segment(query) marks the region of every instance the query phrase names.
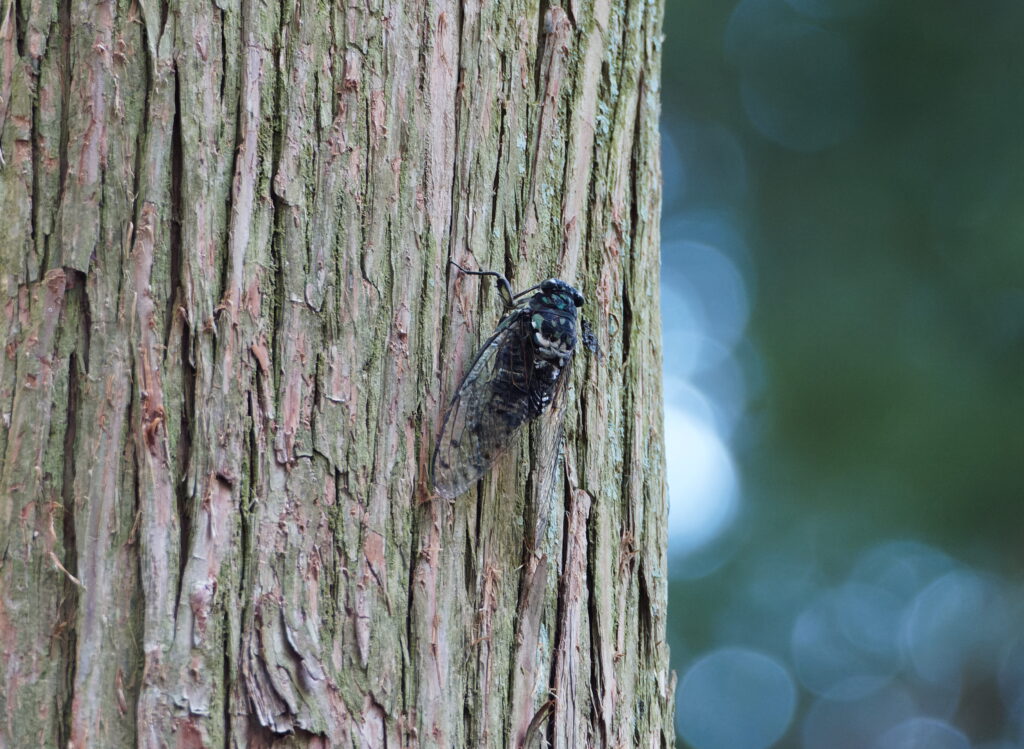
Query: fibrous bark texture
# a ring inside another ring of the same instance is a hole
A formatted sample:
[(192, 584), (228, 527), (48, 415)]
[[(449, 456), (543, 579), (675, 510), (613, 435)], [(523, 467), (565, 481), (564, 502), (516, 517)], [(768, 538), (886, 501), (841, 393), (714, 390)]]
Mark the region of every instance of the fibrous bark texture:
[[(669, 746), (672, 694), (665, 642), (665, 532), (658, 304), (658, 90), (661, 6), (647, 0), (581, 0), (562, 7), (516, 2), (305, 3), (298, 0), (0, 0), (0, 674), (0, 747), (351, 746), (370, 747)], [(479, 487), (451, 503), (430, 494), (427, 460), (446, 404), (476, 347), (498, 319), (497, 297), (487, 280), (451, 272), (449, 261), (506, 272), (519, 289), (557, 275), (582, 289), (604, 357), (577, 354), (567, 405), (559, 479), (550, 497), (538, 490), (534, 462), (546, 425), (536, 422)]]

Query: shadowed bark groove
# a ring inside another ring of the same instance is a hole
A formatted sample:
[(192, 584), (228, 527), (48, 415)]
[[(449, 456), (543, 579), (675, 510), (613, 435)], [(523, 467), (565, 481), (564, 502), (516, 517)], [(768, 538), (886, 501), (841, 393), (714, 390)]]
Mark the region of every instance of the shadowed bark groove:
[[(533, 3), (198, 0), (0, 0), (0, 673), (0, 746), (372, 747), (671, 746), (673, 690), (665, 641), (665, 500), (662, 446), (658, 282), (660, 3), (626, 0)], [(536, 423), (477, 489), (449, 504), (430, 494), (427, 473), (433, 440), (452, 390), (501, 311), (493, 284), (450, 272), (448, 261), (506, 272), (517, 289), (557, 275), (582, 289), (605, 359), (580, 352), (574, 364), (554, 491), (534, 460), (553, 433)]]

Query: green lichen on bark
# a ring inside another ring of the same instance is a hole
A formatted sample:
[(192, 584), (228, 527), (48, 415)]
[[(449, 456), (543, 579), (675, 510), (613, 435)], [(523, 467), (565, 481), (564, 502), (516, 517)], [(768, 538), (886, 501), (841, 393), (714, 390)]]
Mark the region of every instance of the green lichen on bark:
[[(0, 743), (23, 746), (309, 746), (319, 736), (336, 746), (517, 746), (544, 738), (556, 746), (670, 745), (672, 694), (664, 639), (666, 588), (658, 303), (658, 89), (661, 6), (639, 0), (597, 0), (560, 7), (523, 3), (343, 4), (105, 0), (100, 2), (0, 2), (0, 304), (4, 347), (0, 360), (0, 665), (10, 679), (0, 699)], [(503, 271), (521, 288), (555, 274), (583, 288), (606, 359), (577, 356), (566, 418), (564, 460), (551, 499), (539, 486), (532, 458), (549, 435), (537, 424), (475, 491), (450, 504), (429, 495), (426, 466), (444, 404), (500, 309), (492, 286), (449, 272), (448, 260)]]

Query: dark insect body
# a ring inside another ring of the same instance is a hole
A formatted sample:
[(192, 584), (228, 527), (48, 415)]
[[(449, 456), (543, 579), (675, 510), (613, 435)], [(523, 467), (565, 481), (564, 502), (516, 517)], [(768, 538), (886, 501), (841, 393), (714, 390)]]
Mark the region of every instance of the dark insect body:
[[(577, 309), (585, 302), (579, 291), (560, 279), (550, 279), (514, 296), (505, 277), (493, 271), (475, 272), (456, 267), (467, 274), (495, 276), (507, 310), (492, 336), (481, 347), (448, 408), (432, 461), (432, 481), (437, 493), (449, 499), (459, 496), (481, 477), (507, 449), (522, 426), (549, 410), (565, 394), (568, 371), (577, 345)], [(558, 454), (538, 458), (554, 462)], [(558, 440), (551, 440), (556, 452)]]

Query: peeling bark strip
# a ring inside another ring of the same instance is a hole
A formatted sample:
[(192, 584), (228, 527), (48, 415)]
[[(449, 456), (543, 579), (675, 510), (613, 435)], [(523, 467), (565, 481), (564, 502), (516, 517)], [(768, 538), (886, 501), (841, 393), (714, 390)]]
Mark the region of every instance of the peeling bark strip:
[[(431, 0), (421, 3), (83, 0), (0, 0), (0, 674), (0, 746), (669, 747), (672, 740), (672, 691), (665, 641), (665, 533), (658, 304), (658, 114), (661, 6), (641, 0), (573, 0), (566, 6)], [(516, 286), (558, 275), (583, 290), (606, 361), (577, 356), (565, 422), (565, 467), (554, 487), (540, 486), (530, 459), (550, 436), (535, 429), (472, 493), (450, 505), (426, 494), (426, 465), (443, 406), (499, 309), (493, 290), (449, 276), (447, 259), (505, 272)]]

